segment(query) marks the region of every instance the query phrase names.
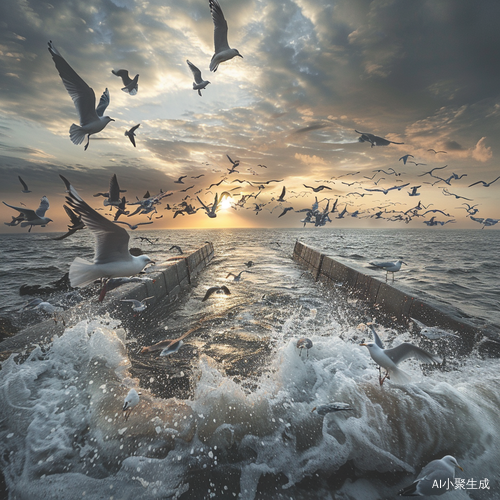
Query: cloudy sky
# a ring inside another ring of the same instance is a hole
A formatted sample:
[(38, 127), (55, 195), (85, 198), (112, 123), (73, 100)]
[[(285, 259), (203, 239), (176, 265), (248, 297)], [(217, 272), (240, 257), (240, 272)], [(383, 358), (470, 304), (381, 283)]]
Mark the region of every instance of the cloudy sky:
[[(94, 192), (107, 190), (110, 176), (115, 173), (129, 200), (161, 190), (174, 193), (159, 206), (152, 228), (205, 227), (300, 227), (304, 214), (291, 212), (278, 219), (283, 208), (291, 206), (296, 210), (311, 207), (316, 193), (302, 185), (330, 187), (316, 194), (320, 200), (327, 197), (349, 212), (343, 220), (333, 218), (328, 227), (425, 227), (422, 220), (457, 220), (444, 227), (482, 227), (468, 218), (463, 202), (478, 206), (476, 217), (500, 218), (500, 180), (488, 187), (468, 185), (483, 180), (489, 183), (500, 174), (499, 117), (500, 3), (496, 0), (475, 1), (431, 0), (219, 0), (229, 27), (229, 44), (244, 56), (222, 64), (215, 74), (208, 69), (213, 52), (213, 25), (207, 0), (49, 0), (2, 0), (0, 8), (0, 200), (37, 209), (41, 196), (48, 195), (52, 230), (64, 230), (68, 221), (63, 211), (64, 187), (57, 174), (64, 174), (92, 206), (101, 207), (103, 198), (92, 198)], [(108, 87), (112, 100), (105, 114), (116, 120), (92, 138), (88, 150), (70, 143), (69, 128), (79, 118), (46, 47), (49, 39), (98, 97)], [(173, 219), (173, 211), (164, 210), (167, 201), (172, 207), (197, 190), (202, 201), (210, 204), (216, 192), (231, 191), (236, 202), (242, 194), (259, 193), (258, 185), (273, 178), (284, 182), (268, 184), (256, 200), (249, 200), (244, 208), (220, 210), (218, 217), (210, 220), (202, 211)], [(369, 216), (381, 210), (406, 211), (420, 203), (445, 212), (414, 218), (409, 224)], [(132, 97), (121, 91), (121, 80), (110, 72), (123, 68), (140, 75), (138, 95)], [(186, 59), (198, 66), (211, 84), (198, 97)], [(355, 129), (405, 144), (370, 147), (370, 143), (360, 141)], [(139, 123), (136, 149), (124, 135), (125, 130)], [(433, 174), (447, 179), (455, 172), (459, 178), (448, 183), (421, 173), (448, 165)], [(1, 204), (0, 220), (7, 223), (17, 212)], [(239, 173), (228, 174), (228, 156), (240, 160)], [(409, 183), (409, 187), (384, 193), (365, 189), (386, 188)], [(274, 200), (286, 185), (286, 201), (279, 206)], [(22, 194), (18, 174), (26, 181), (32, 193)], [(405, 154), (411, 154), (418, 165), (398, 161)], [(21, 232), (27, 229), (2, 225), (0, 231)], [(210, 192), (205, 189), (225, 176), (227, 180)], [(418, 185), (421, 196), (409, 197), (409, 188)], [(253, 210), (255, 201), (264, 205), (258, 216)], [(242, 188), (235, 178), (255, 183)], [(184, 174), (185, 187), (172, 182)], [(127, 221), (147, 221), (146, 216), (137, 216)], [(183, 194), (179, 189), (196, 186)]]

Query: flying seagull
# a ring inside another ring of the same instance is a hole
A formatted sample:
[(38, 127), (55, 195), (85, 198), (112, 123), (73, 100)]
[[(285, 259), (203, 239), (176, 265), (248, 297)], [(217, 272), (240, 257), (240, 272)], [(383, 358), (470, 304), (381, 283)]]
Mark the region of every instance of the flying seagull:
[(376, 146), (386, 146), (390, 144), (403, 144), (405, 143), (391, 141), (381, 137), (368, 133), (363, 133), (355, 130), (356, 133), (361, 134), (357, 141), (362, 142), (371, 142), (371, 147)]
[(22, 193), (30, 193), (31, 191), (29, 190), (27, 185), (19, 175), (18, 178), (23, 187)]
[(410, 154), (407, 154), (405, 155), (400, 158), (399, 157), (399, 161), (403, 160), (403, 162), (406, 166), (406, 162), (407, 162), (409, 157), (415, 158), (414, 157), (414, 156)]
[(442, 361), (439, 357), (430, 353), (419, 347), (407, 342), (401, 344), (391, 349), (384, 349), (383, 344), (373, 325), (369, 325), (372, 331), (373, 337), (373, 342), (359, 344), (367, 347), (372, 358), (378, 365), (386, 370), (386, 375), (382, 378), (379, 367), (379, 382), (381, 386), (386, 379), (390, 379), (399, 384), (411, 382), (411, 377), (396, 366), (402, 361), (410, 357), (415, 357), (423, 363), (441, 363)]
[(193, 74), (194, 79), (195, 81), (193, 84), (193, 90), (197, 90), (200, 97), (201, 95), (202, 97), (201, 90), (205, 89), (208, 84), (210, 84), (210, 81), (206, 81), (202, 79), (201, 71), (193, 64), (188, 60), (186, 60), (187, 63)]
[(219, 64), (229, 60), (236, 56), (243, 57), (238, 51), (237, 49), (233, 49), (229, 47), (227, 37), (228, 27), (221, 8), (217, 0), (209, 0), (209, 4), (214, 26), (214, 43), (215, 51), (210, 63), (209, 71), (217, 71)]
[(198, 201), (200, 202), (202, 206), (205, 210), (208, 217), (211, 218), (215, 218), (217, 215), (216, 211), (218, 207), (218, 194), (216, 193), (213, 204), (210, 208), (204, 204), (198, 196), (197, 197)]
[(179, 180), (174, 181), (174, 183), (184, 184), (185, 183), (181, 180), (187, 177), (187, 175), (183, 175), (185, 176), (181, 176), (177, 179)]
[(124, 69), (117, 70), (119, 71), (112, 70), (112, 73), (117, 76), (122, 78), (122, 81), (124, 86), (121, 90), (128, 94), (132, 96), (136, 95), (138, 91), (138, 82), (139, 74), (136, 75), (133, 80), (130, 79), (128, 71)]
[(431, 148), (432, 149), (429, 149), (426, 151), (433, 152), (436, 154), (442, 153), (446, 154), (448, 152), (441, 150), (442, 151), (437, 151)]
[(70, 267), (69, 276), (71, 287), (83, 287), (100, 278), (128, 277), (137, 274), (143, 270), (146, 265), (153, 262), (147, 255), (132, 256), (128, 250), (129, 236), (126, 230), (99, 214), (84, 201), (66, 178), (60, 175), (66, 186), (68, 195), (66, 199), (71, 208), (77, 213), (92, 232), (95, 239), (95, 254), (93, 264), (77, 256)]
[(321, 185), (317, 187), (314, 187), (303, 184), (304, 186), (304, 187), (312, 189), (314, 192), (318, 192), (324, 190), (322, 189), (327, 189), (329, 190), (333, 189), (327, 186)]
[(439, 460), (433, 460), (422, 469), (416, 480), (410, 485), (397, 492), (399, 496), (428, 496), (441, 495), (449, 491), (449, 484), (455, 485), (455, 469), (458, 468), (463, 471), (463, 469), (452, 455), (448, 455)]
[(125, 132), (125, 136), (127, 136), (130, 140), (134, 147), (136, 147), (135, 136), (135, 132), (140, 125), (141, 124), (137, 124), (137, 125), (131, 128), (130, 130), (126, 131)]
[[(492, 181), (488, 183), (484, 181), (478, 181), (468, 186), (469, 187), (471, 187), (478, 184), (482, 184), (484, 188), (485, 187), (488, 187), (499, 179), (500, 179), (500, 176), (497, 177), (497, 178)], [(24, 190), (23, 192), (25, 192)]]
[(202, 301), (206, 301), (207, 300), (215, 293), (223, 293), (226, 295), (230, 295), (231, 293), (229, 289), (226, 286), (222, 285), (224, 286), (215, 286), (208, 289)]
[(66, 89), (70, 95), (74, 103), (80, 118), (80, 126), (72, 124), (70, 128), (70, 138), (73, 143), (77, 145), (81, 144), (87, 134), (87, 142), (84, 148), (86, 150), (89, 144), (90, 136), (103, 130), (109, 122), (114, 120), (108, 116), (102, 116), (110, 101), (108, 89), (106, 89), (102, 95), (97, 108), (95, 106), (95, 92), (85, 82), (72, 68), (60, 54), (52, 43), (53, 42), (49, 40), (48, 47), (60, 76)]
[[(46, 196), (42, 196), (39, 207), (35, 210), (33, 210), (21, 207), (16, 207), (3, 202), (7, 206), (20, 212), (20, 216), (11, 221), (18, 220), (21, 215), (23, 217), (20, 221), (21, 227), (25, 227), (30, 226), (28, 232), (31, 232), (32, 227), (35, 225), (41, 225), (39, 226), (44, 227), (53, 220), (45, 216), (45, 212), (49, 209), (49, 202)], [(6, 225), (15, 225), (10, 223)]]
[(85, 224), (82, 220), (81, 216), (76, 214), (67, 206), (63, 204), (63, 207), (70, 219), (72, 225), (68, 225), (68, 232), (58, 237), (51, 239), (55, 240), (61, 240), (66, 238), (73, 234), (77, 231), (85, 228)]

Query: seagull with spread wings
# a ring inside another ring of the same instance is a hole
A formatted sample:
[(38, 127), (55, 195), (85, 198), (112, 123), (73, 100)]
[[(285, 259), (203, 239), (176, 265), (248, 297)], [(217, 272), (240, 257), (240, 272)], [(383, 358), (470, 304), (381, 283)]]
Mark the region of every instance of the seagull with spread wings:
[(87, 142), (84, 148), (86, 150), (89, 144), (90, 136), (103, 130), (109, 122), (114, 120), (108, 116), (103, 116), (103, 114), (109, 104), (110, 100), (108, 89), (106, 89), (102, 95), (97, 108), (95, 106), (95, 93), (73, 69), (60, 54), (50, 40), (48, 49), (53, 59), (60, 76), (66, 89), (70, 95), (74, 103), (80, 118), (80, 126), (72, 124), (70, 128), (70, 138), (73, 143), (77, 145), (81, 144), (87, 135)]
[[(8, 225), (18, 225), (12, 222), (20, 220), (21, 227), (25, 227), (30, 226), (28, 232), (31, 232), (32, 227), (35, 225), (39, 225), (44, 228), (49, 222), (52, 222), (52, 219), (45, 217), (45, 213), (49, 208), (49, 202), (47, 197), (43, 196), (40, 203), (39, 207), (35, 210), (28, 209), (23, 207), (16, 207), (3, 202), (7, 206), (20, 212), (20, 216), (14, 218), (11, 223), (5, 223)], [(24, 218), (20, 219), (21, 215)]]
[(19, 175), (18, 178), (23, 187), (22, 193), (29, 193), (31, 192), (28, 187), (26, 183), (24, 181)]
[(200, 69), (198, 68), (188, 60), (186, 60), (187, 63), (193, 75), (195, 81), (193, 84), (193, 90), (197, 90), (200, 97), (201, 95), (202, 97), (201, 90), (205, 89), (208, 84), (210, 84), (210, 81), (204, 80), (203, 80)]
[(209, 0), (210, 11), (211, 13), (214, 25), (214, 45), (215, 51), (210, 63), (210, 71), (217, 71), (219, 64), (229, 60), (237, 56), (244, 58), (237, 49), (230, 48), (227, 39), (228, 26), (223, 14), (222, 10), (217, 0)]
[(468, 186), (469, 187), (470, 187), (474, 186), (478, 184), (482, 184), (484, 188), (485, 187), (488, 187), (499, 179), (500, 179), (500, 176), (497, 177), (497, 178), (492, 181), (488, 183), (484, 181), (481, 180), (474, 183)]
[(124, 86), (121, 90), (128, 94), (132, 96), (136, 95), (138, 91), (138, 83), (139, 73), (132, 80), (129, 76), (129, 72), (125, 69), (121, 69), (117, 71), (113, 70), (112, 71), (113, 74), (121, 78)]
[(135, 136), (135, 132), (140, 125), (141, 124), (137, 124), (129, 130), (127, 131), (125, 131), (125, 136), (127, 136), (130, 140), (134, 147), (136, 147)]
[[(93, 263), (76, 256), (70, 267), (69, 274), (70, 283), (72, 287), (83, 287), (100, 278), (128, 277), (140, 273), (146, 265), (154, 262), (146, 255), (132, 256), (129, 251), (129, 235), (126, 230), (99, 214), (84, 201), (66, 178), (60, 175), (66, 186), (67, 192), (66, 200), (75, 213), (81, 216), (83, 221), (92, 232), (95, 239), (95, 254)], [(101, 297), (103, 298), (104, 287)]]

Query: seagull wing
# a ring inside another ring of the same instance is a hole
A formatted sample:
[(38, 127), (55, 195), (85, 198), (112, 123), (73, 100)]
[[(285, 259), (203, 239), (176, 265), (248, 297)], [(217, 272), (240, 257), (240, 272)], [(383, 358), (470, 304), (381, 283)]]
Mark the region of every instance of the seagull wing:
[(96, 114), (100, 117), (102, 117), (106, 109), (110, 102), (110, 97), (108, 89), (106, 88), (101, 97), (98, 105), (96, 109)]
[(81, 217), (77, 216), (68, 206), (64, 205), (62, 206), (70, 219), (71, 223), (74, 225), (79, 224), (81, 221)]
[(114, 175), (110, 178), (109, 191), (109, 200), (113, 201), (117, 201), (120, 200), (120, 191), (118, 183), (116, 174), (112, 174)]
[(129, 139), (135, 148), (136, 146), (136, 144), (134, 134), (130, 131), (126, 134)]
[(212, 294), (221, 289), (217, 285), (216, 287), (212, 287), (208, 289), (202, 301), (206, 301)]
[(117, 71), (112, 70), (112, 72), (113, 74), (122, 78), (123, 85), (125, 85), (125, 86), (131, 83), (132, 81), (129, 76), (129, 75), (128, 71), (124, 69), (121, 69)]
[(193, 64), (188, 60), (186, 61), (193, 74), (195, 81), (198, 84), (202, 83), (203, 81), (201, 74), (201, 71)]
[(209, 4), (212, 17), (214, 25), (214, 40), (215, 54), (225, 50), (230, 49), (227, 39), (228, 26), (223, 14), (222, 10), (217, 0), (209, 0)]
[(438, 356), (434, 355), (419, 347), (406, 342), (401, 344), (396, 347), (389, 349), (385, 349), (384, 353), (396, 364), (410, 357), (414, 357), (421, 361), (425, 363), (440, 363), (443, 361)]
[(40, 204), (38, 208), (35, 212), (36, 216), (42, 218), (40, 217), (44, 217), (46, 212), (49, 208), (49, 201), (47, 197), (43, 196), (41, 199)]
[(128, 249), (129, 235), (125, 229), (119, 226), (98, 213), (85, 202), (66, 178), (60, 175), (67, 188), (68, 195), (66, 199), (69, 205), (73, 208), (76, 213), (80, 215), (87, 226), (93, 232), (95, 239), (95, 251), (94, 264), (100, 264), (119, 260), (123, 261), (133, 259)]
[(35, 212), (34, 210), (29, 209), (22, 207), (16, 207), (3, 202), (5, 205), (20, 212), (24, 217), (26, 221), (38, 219), (38, 217)]
[(49, 43), (49, 49), (57, 69), (65, 87), (73, 101), (80, 117), (80, 125), (83, 126), (94, 121), (99, 120), (95, 108), (95, 93), (73, 69), (60, 54), (50, 41)]
[(141, 124), (137, 124), (137, 125), (133, 127), (129, 130), (129, 134), (131, 134), (135, 133), (135, 132), (140, 125)]
[(28, 187), (27, 185), (19, 175), (18, 178), (24, 189), (24, 190), (28, 191)]
[(375, 344), (382, 349), (384, 349), (384, 348), (383, 344), (374, 327), (372, 326), (374, 325), (369, 325), (373, 335), (373, 339)]

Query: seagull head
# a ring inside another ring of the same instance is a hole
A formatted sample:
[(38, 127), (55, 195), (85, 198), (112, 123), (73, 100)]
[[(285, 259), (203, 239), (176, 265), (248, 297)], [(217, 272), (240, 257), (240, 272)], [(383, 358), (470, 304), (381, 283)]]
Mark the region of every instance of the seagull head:
[(456, 457), (450, 456), (452, 455), (448, 455), (443, 458), (444, 462), (445, 461), (457, 468), (458, 468), (463, 471), (465, 470), (460, 466), (455, 458)]
[(243, 57), (239, 52), (237, 49), (233, 49), (235, 53), (235, 56), (239, 56), (239, 57), (243, 58)]
[(106, 122), (106, 124), (110, 122), (111, 121), (115, 121), (115, 120), (108, 116), (106, 116), (101, 119)]

